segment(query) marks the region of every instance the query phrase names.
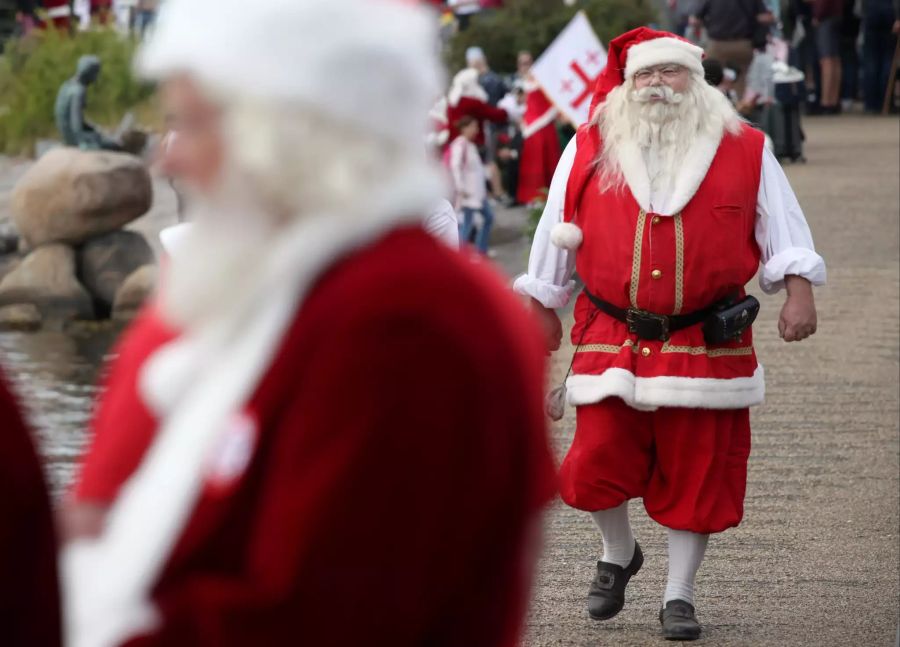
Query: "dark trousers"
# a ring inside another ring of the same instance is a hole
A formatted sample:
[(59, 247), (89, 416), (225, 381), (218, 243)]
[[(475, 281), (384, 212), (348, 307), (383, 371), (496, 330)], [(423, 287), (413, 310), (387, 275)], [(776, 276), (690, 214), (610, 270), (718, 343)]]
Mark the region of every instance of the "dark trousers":
[(896, 46), (896, 37), (891, 30), (891, 22), (884, 20), (870, 20), (864, 25), (863, 60), (863, 89), (865, 109), (870, 112), (877, 112), (881, 110), (888, 82), (888, 78)]

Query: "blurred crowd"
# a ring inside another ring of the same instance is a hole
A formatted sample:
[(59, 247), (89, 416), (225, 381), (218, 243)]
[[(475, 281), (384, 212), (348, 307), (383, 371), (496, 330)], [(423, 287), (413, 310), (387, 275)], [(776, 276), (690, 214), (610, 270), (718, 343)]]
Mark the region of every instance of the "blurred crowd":
[(900, 31), (900, 2), (896, 0), (667, 0), (665, 17), (670, 30), (705, 45), (709, 56), (719, 61), (736, 75), (736, 88), (741, 98), (755, 54), (776, 51), (776, 58), (804, 72), (803, 99), (806, 114), (836, 114), (850, 109), (860, 100), (866, 112), (880, 113), (886, 104), (888, 77), (897, 46), (897, 35)]
[(161, 0), (15, 0), (16, 18), (16, 35), (26, 35), (35, 29), (51, 27), (66, 30), (76, 28), (85, 28), (95, 21), (101, 24), (114, 24), (124, 31), (142, 36), (154, 25)]

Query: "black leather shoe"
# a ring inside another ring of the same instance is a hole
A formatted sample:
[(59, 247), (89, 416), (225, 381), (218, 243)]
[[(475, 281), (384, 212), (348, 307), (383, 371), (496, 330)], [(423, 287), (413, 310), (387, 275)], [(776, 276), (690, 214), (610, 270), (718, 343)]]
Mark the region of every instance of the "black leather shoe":
[(666, 640), (675, 640), (690, 641), (697, 640), (701, 633), (701, 628), (695, 617), (695, 610), (693, 606), (685, 601), (676, 599), (668, 602), (660, 612), (660, 619), (663, 635)]
[(591, 584), (588, 595), (588, 610), (591, 617), (596, 620), (607, 620), (618, 614), (624, 606), (626, 586), (631, 578), (640, 570), (644, 560), (639, 544), (635, 542), (634, 556), (628, 566), (624, 568), (618, 565), (598, 560), (597, 567), (597, 573)]

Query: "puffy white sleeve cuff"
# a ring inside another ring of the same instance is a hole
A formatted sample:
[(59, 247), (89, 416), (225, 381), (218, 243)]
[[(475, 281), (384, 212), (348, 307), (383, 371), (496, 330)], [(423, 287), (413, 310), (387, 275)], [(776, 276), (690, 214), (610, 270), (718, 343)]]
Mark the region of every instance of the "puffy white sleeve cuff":
[(756, 239), (760, 249), (763, 266), (760, 276), (760, 286), (765, 293), (774, 294), (783, 288), (785, 277), (789, 275), (801, 276), (817, 286), (826, 283), (826, 268), (824, 259), (816, 252), (809, 227), (795, 195), (778, 161), (769, 150), (764, 149), (757, 207)]
[(529, 260), (527, 273), (518, 277), (514, 283), (513, 288), (517, 293), (532, 297), (548, 308), (558, 308), (566, 305), (574, 292), (575, 283), (572, 279), (575, 269), (575, 252), (561, 249), (552, 244), (550, 235), (553, 226), (562, 221), (567, 183), (574, 161), (576, 150), (576, 138), (573, 137), (564, 151), (554, 174), (548, 194), (547, 202), (535, 233)]

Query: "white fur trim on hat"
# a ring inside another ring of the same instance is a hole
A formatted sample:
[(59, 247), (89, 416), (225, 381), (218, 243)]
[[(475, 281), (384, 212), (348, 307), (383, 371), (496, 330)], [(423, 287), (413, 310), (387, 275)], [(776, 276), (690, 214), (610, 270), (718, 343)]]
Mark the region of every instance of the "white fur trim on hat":
[(626, 79), (631, 78), (637, 71), (647, 67), (669, 63), (681, 65), (700, 75), (705, 74), (702, 65), (703, 49), (686, 41), (670, 37), (663, 37), (650, 40), (634, 45), (628, 50), (625, 72)]
[(583, 234), (581, 229), (573, 223), (567, 222), (560, 222), (553, 226), (550, 237), (552, 244), (559, 248), (572, 251), (577, 249), (581, 246), (583, 239)]

